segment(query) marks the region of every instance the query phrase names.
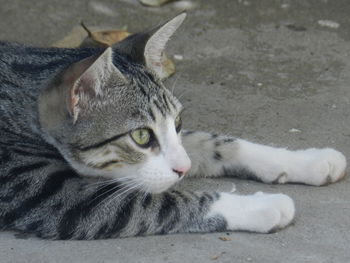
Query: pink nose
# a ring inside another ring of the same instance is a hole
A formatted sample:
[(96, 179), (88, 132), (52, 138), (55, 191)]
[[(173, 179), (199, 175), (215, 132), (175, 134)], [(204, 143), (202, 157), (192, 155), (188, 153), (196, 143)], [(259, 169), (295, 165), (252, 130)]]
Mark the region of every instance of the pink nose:
[(190, 170), (190, 167), (186, 168), (188, 167), (184, 167), (180, 168), (173, 169), (172, 168), (173, 172), (177, 173), (179, 177), (185, 176), (184, 175), (185, 173), (188, 172), (189, 168)]

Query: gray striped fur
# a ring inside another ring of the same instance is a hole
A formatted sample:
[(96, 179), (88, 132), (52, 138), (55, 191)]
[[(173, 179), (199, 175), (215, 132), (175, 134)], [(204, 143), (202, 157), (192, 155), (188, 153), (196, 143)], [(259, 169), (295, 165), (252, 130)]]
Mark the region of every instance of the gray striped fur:
[[(68, 140), (75, 136), (70, 136), (68, 131), (56, 130), (51, 138), (43, 129), (38, 120), (38, 99), (41, 92), (54, 83), (64, 70), (72, 64), (88, 57), (99, 54), (102, 50), (85, 48), (75, 49), (35, 48), (13, 43), (1, 42), (0, 47), (0, 180), (0, 227), (4, 230), (9, 229), (33, 233), (43, 238), (60, 239), (88, 239), (185, 232), (204, 232), (224, 230), (227, 222), (221, 217), (207, 217), (209, 207), (218, 197), (218, 193), (197, 193), (169, 190), (160, 194), (154, 194), (132, 191), (119, 195), (120, 191), (124, 186), (120, 183), (95, 184), (104, 179), (87, 177), (71, 166), (67, 159), (73, 158), (78, 148), (82, 148), (95, 144), (113, 134), (127, 132), (131, 127), (122, 127), (117, 124), (131, 118), (138, 124), (153, 121), (152, 104), (163, 115), (172, 108), (180, 107), (179, 103), (163, 86), (156, 76), (141, 64), (135, 62), (124, 53), (118, 53), (117, 46), (113, 52), (113, 62), (130, 83), (131, 91), (127, 98), (117, 98), (127, 100), (130, 107), (125, 110), (125, 103), (120, 107), (109, 107), (103, 116), (96, 115), (92, 124), (97, 129), (74, 138), (75, 144)], [(118, 121), (106, 118), (113, 115)], [(114, 127), (110, 125), (113, 121), (117, 123)], [(134, 112), (126, 110), (132, 108)]]
[[(304, 151), (323, 160), (325, 153), (338, 169), (332, 174), (315, 175), (314, 181), (308, 179), (308, 172), (285, 173), (286, 161), (304, 152), (295, 152), (258, 145), (226, 136), (202, 132), (180, 131), (181, 126), (175, 127), (176, 118), (182, 111), (181, 103), (163, 86), (161, 79), (163, 73), (159, 63), (165, 43), (183, 20), (185, 15), (181, 14), (172, 20), (152, 30), (133, 35), (115, 46), (104, 50), (96, 48), (61, 49), (51, 48), (35, 48), (13, 43), (0, 42), (0, 229), (5, 230), (14, 230), (32, 233), (44, 238), (57, 239), (96, 239), (142, 235), (233, 230), (247, 230), (265, 233), (288, 225), (294, 217), (294, 203), (289, 197), (282, 195), (264, 195), (260, 193), (247, 197), (213, 192), (190, 192), (174, 190), (170, 188), (151, 190), (138, 182), (139, 178), (133, 176), (146, 165), (151, 156), (161, 156), (165, 151), (160, 140), (161, 130), (168, 129), (169, 138), (174, 138), (177, 155), (171, 161), (180, 167), (187, 161), (187, 172), (190, 166), (186, 151), (191, 158), (192, 167), (188, 174), (194, 176), (233, 176), (246, 179), (254, 179), (270, 183), (302, 182), (317, 185), (338, 180), (342, 177), (346, 164), (344, 156), (332, 149)], [(152, 143), (143, 148), (132, 142), (130, 132), (138, 128), (149, 128)], [(168, 173), (180, 180), (184, 174), (169, 166)], [(250, 156), (257, 161), (258, 166), (249, 164)], [(305, 161), (297, 156), (295, 163), (304, 165)], [(149, 127), (160, 127), (157, 133)], [(271, 155), (275, 162), (270, 162), (267, 155)], [(182, 158), (183, 163), (175, 163)], [(111, 178), (112, 174), (120, 177)]]

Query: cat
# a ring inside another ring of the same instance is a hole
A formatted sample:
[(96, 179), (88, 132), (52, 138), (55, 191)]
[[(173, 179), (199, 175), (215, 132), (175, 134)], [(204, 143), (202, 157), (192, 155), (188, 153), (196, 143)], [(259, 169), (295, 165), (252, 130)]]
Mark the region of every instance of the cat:
[(163, 86), (161, 80), (164, 75), (161, 59), (166, 43), (183, 21), (187, 15), (183, 13), (155, 28), (130, 36), (123, 41), (105, 49), (93, 48), (62, 49), (28, 47), (20, 44), (0, 42), (0, 226), (2, 230), (13, 230), (31, 233), (43, 238), (54, 239), (96, 239), (172, 233), (225, 231), (249, 231), (267, 233), (286, 227), (292, 222), (295, 212), (293, 200), (288, 195), (278, 194), (256, 193), (252, 195), (242, 195), (220, 192), (196, 192), (175, 190), (170, 188), (186, 176), (211, 177), (224, 176), (258, 180), (267, 183), (300, 183), (318, 186), (339, 181), (345, 174), (346, 160), (343, 154), (333, 149), (311, 149), (295, 151), (256, 144), (238, 138), (210, 133), (182, 130), (182, 105), (170, 91)]

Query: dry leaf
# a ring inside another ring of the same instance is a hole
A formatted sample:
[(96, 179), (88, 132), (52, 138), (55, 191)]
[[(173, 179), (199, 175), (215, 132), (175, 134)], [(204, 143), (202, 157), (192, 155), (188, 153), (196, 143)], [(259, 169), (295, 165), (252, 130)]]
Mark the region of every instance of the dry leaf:
[(63, 38), (59, 40), (52, 44), (52, 46), (60, 48), (72, 48), (77, 47), (81, 44), (82, 40), (86, 37), (86, 32), (80, 27), (82, 26), (75, 26), (71, 31), (67, 33), (67, 35)]
[[(115, 30), (104, 31), (92, 32), (89, 28), (88, 29), (82, 21), (81, 25), (88, 34), (88, 35), (83, 41), (80, 46), (83, 47), (106, 47), (111, 46), (116, 43), (122, 40), (131, 34), (127, 31)], [(164, 71), (164, 75), (159, 77), (162, 79), (168, 78), (170, 76), (175, 73), (175, 66), (172, 60), (170, 60), (163, 52), (162, 56), (161, 61)]]
[(140, 0), (140, 1), (143, 5), (150, 6), (154, 7), (162, 5), (168, 2), (175, 1), (173, 0)]
[(227, 237), (221, 236), (223, 237), (219, 237), (220, 240), (225, 241), (230, 241), (231, 239)]
[(81, 25), (88, 34), (88, 35), (83, 41), (80, 45), (82, 47), (107, 47), (119, 42), (131, 34), (129, 32), (120, 30), (115, 30), (101, 31), (93, 32), (89, 29), (87, 28), (83, 22), (81, 22)]
[[(132, 33), (130, 33), (124, 30), (98, 30), (94, 31), (89, 29), (84, 23), (81, 23), (81, 27), (74, 27), (71, 32), (68, 33), (66, 37), (61, 40), (54, 43), (53, 46), (63, 48), (71, 48), (79, 46), (82, 47), (107, 47), (112, 45), (124, 39)], [(171, 60), (163, 53), (161, 60), (162, 65), (165, 73), (161, 76), (158, 76), (162, 79), (168, 78), (175, 73), (175, 66), (172, 60)], [(87, 32), (88, 36), (85, 36)]]
[(164, 53), (162, 54), (161, 63), (162, 64), (164, 71), (165, 75), (163, 76), (158, 76), (162, 79), (168, 78), (169, 77), (175, 73), (175, 66), (172, 60), (170, 60)]
[(211, 257), (211, 260), (216, 260), (220, 257), (218, 256), (215, 256)]

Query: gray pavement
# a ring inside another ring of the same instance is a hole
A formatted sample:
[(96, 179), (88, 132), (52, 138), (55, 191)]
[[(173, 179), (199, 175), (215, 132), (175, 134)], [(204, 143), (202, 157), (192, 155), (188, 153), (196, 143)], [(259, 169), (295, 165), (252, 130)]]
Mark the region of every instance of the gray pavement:
[[(298, 0), (244, 1), (222, 0), (212, 1), (198, 0), (190, 11), (187, 21), (171, 42), (167, 50), (168, 54), (181, 54), (185, 58), (177, 63), (177, 74), (166, 83), (171, 87), (177, 78), (174, 89), (186, 107), (185, 127), (227, 133), (257, 142), (294, 149), (310, 147), (335, 147), (350, 157), (350, 2), (346, 0)], [(191, 234), (92, 241), (47, 241), (8, 232), (0, 234), (0, 262), (181, 262), (287, 262), (350, 262), (350, 180), (348, 176), (342, 181), (333, 185), (318, 188), (301, 185), (266, 185), (254, 182), (224, 179), (187, 179), (182, 184), (183, 188), (229, 190), (233, 181), (239, 193), (252, 193), (259, 190), (269, 192), (284, 192), (295, 200), (297, 211), (294, 225), (274, 234), (232, 233)], [(42, 46), (49, 45), (64, 37), (82, 19), (91, 26), (121, 27), (127, 24), (129, 31), (137, 31), (171, 17), (180, 11), (177, 4), (170, 4), (160, 8), (145, 8), (135, 0), (56, 1), (12, 1), (0, 0), (0, 40), (13, 40)], [(319, 20), (330, 20), (339, 24), (327, 23), (325, 27), (319, 24)], [(228, 241), (219, 240), (221, 236), (229, 237)]]

